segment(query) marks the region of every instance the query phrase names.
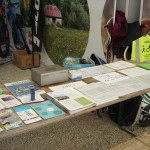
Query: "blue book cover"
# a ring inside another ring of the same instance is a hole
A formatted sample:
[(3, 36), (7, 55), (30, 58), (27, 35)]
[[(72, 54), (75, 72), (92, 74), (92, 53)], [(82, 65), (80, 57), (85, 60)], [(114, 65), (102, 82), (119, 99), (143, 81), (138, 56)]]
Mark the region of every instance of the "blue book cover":
[(58, 116), (66, 113), (63, 112), (63, 111), (50, 101), (45, 101), (43, 102), (30, 105), (43, 119), (47, 119)]
[(41, 90), (40, 87), (36, 86), (34, 83), (29, 80), (25, 80), (16, 82), (10, 83), (8, 83), (4, 84), (9, 91), (14, 95), (17, 97), (23, 96), (29, 94), (30, 94), (30, 89), (33, 88), (35, 89), (35, 91)]

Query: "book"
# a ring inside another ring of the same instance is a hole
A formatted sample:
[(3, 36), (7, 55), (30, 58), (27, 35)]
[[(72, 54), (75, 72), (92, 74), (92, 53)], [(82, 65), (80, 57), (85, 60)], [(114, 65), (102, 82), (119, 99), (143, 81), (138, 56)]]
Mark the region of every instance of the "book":
[(17, 106), (23, 104), (21, 102), (17, 100), (14, 96), (10, 95), (2, 94), (4, 95), (0, 95), (0, 102), (4, 107), (5, 108), (9, 108)]
[(83, 110), (87, 109), (96, 105), (93, 101), (92, 99), (76, 90), (76, 89), (69, 87), (71, 88), (67, 88), (60, 91), (50, 92), (46, 94), (49, 99), (54, 103), (57, 105), (58, 105), (62, 108), (63, 108), (70, 114), (74, 114)]
[[(44, 101), (44, 99), (39, 95), (44, 93), (46, 92), (39, 87), (29, 80), (24, 80), (22, 81), (21, 81), (9, 83), (4, 84), (7, 89), (16, 97), (21, 100), (22, 103), (29, 103), (33, 102), (31, 103), (35, 102)], [(31, 88), (34, 88), (35, 92), (35, 100), (33, 101), (31, 100), (31, 96), (30, 92)]]
[(34, 112), (35, 110), (37, 114), (38, 113), (43, 119), (47, 119), (55, 117), (61, 115), (65, 114), (64, 111), (63, 111), (55, 105), (50, 101), (48, 100), (49, 101), (45, 101), (43, 102), (30, 105), (34, 110)]
[(24, 125), (24, 124), (13, 110), (9, 109), (7, 110), (0, 111), (0, 122), (6, 130), (8, 130), (16, 128)]
[(28, 124), (36, 122), (42, 120), (40, 116), (37, 115), (33, 109), (32, 110), (30, 106), (23, 106), (21, 107), (14, 108), (14, 110), (22, 120), (25, 124)]

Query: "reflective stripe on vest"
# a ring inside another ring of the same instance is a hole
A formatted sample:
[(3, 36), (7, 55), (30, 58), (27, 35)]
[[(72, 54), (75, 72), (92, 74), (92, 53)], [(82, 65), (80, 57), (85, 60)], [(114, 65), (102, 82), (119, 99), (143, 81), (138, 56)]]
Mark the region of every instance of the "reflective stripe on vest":
[(147, 37), (142, 37), (138, 39), (137, 40), (132, 42), (132, 49), (131, 60), (138, 62), (141, 62), (150, 61), (150, 36), (145, 36)]

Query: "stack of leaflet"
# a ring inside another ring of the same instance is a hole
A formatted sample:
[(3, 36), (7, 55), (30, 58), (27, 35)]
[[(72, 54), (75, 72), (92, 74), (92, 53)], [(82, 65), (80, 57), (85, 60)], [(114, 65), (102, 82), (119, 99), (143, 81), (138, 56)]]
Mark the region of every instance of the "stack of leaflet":
[(46, 94), (49, 99), (54, 103), (60, 107), (64, 110), (65, 110), (70, 114), (74, 114), (81, 111), (89, 108), (95, 106), (95, 104), (91, 98), (83, 94), (75, 89), (70, 87), (71, 88), (67, 88), (60, 91), (50, 92)]
[[(25, 80), (16, 82), (10, 83), (8, 83), (4, 84), (9, 91), (15, 96), (19, 99), (20, 99), (23, 104), (26, 103), (31, 103), (36, 102), (43, 101), (45, 100), (41, 97), (41, 93), (42, 94), (46, 92), (40, 88), (32, 82), (29, 80)], [(35, 92), (35, 100), (33, 101), (31, 101), (31, 97), (30, 93), (31, 88), (34, 88)]]

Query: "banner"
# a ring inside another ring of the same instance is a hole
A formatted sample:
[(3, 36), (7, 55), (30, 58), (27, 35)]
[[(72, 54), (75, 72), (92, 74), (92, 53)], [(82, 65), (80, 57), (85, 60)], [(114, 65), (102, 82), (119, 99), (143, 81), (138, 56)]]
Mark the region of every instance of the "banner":
[(42, 0), (32, 0), (31, 3), (31, 16), (30, 20), (31, 18), (32, 28), (32, 42), (33, 40), (32, 45), (33, 51), (36, 51), (41, 52), (42, 44), (43, 32), (42, 27), (43, 29), (43, 19), (42, 21), (43, 15), (42, 4)]

